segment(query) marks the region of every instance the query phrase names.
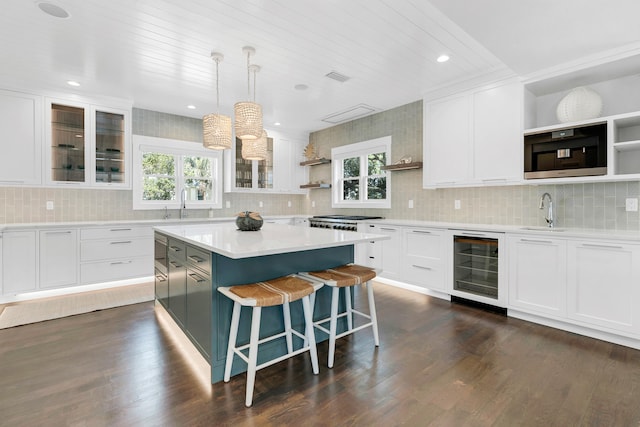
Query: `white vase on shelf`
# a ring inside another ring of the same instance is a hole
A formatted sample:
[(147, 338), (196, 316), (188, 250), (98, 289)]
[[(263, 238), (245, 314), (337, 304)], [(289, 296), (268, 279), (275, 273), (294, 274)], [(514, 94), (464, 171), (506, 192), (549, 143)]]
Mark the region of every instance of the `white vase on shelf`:
[(562, 99), (558, 104), (556, 112), (558, 120), (563, 123), (576, 121), (587, 120), (601, 116), (603, 104), (601, 96), (590, 88), (581, 86), (573, 89), (566, 95)]

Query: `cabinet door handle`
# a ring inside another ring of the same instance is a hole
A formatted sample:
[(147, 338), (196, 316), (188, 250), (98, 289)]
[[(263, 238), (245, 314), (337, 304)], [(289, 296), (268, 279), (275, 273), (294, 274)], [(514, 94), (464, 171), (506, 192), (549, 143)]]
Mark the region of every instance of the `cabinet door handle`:
[(111, 262), (110, 265), (120, 265), (131, 264), (132, 262), (130, 259), (129, 261), (125, 261)]
[(67, 230), (69, 231), (46, 231), (45, 234), (71, 234), (71, 231)]
[(525, 238), (519, 240), (522, 242), (530, 243), (534, 243), (551, 244), (554, 242), (547, 240), (529, 239), (523, 239)]
[(162, 282), (166, 281), (166, 277), (163, 275), (156, 275), (156, 279), (160, 282)]
[(197, 283), (202, 283), (207, 281), (196, 274), (194, 273), (189, 273), (189, 276)]
[(110, 242), (111, 245), (126, 244), (130, 244), (133, 242), (131, 241), (113, 241), (115, 242)]
[(175, 252), (179, 252), (183, 250), (179, 247), (175, 246), (169, 246), (169, 249)]
[(129, 228), (113, 228), (115, 229), (111, 229), (109, 230), (113, 232), (126, 231), (130, 231), (133, 229)]
[(423, 234), (432, 234), (432, 232), (431, 231), (421, 230), (412, 230), (412, 233)]
[(169, 263), (172, 267), (176, 268), (180, 268), (183, 266), (175, 262), (171, 261)]
[(205, 262), (204, 261), (204, 259), (197, 256), (188, 256), (188, 259), (197, 263)]
[(369, 256), (370, 259), (375, 259), (375, 257), (373, 256)]
[(434, 268), (422, 266), (413, 264), (412, 267), (414, 267), (420, 269), (428, 270), (432, 270)]
[(615, 245), (597, 244), (593, 244), (585, 243), (580, 246), (585, 247), (598, 248), (613, 249), (624, 249), (622, 248), (624, 247)]
[(396, 230), (397, 232), (397, 229), (387, 228), (382, 228), (381, 226), (380, 230), (391, 231), (395, 232)]
[(462, 233), (459, 233), (459, 235), (464, 236), (483, 237), (487, 237), (487, 235), (483, 233), (464, 232), (462, 232)]

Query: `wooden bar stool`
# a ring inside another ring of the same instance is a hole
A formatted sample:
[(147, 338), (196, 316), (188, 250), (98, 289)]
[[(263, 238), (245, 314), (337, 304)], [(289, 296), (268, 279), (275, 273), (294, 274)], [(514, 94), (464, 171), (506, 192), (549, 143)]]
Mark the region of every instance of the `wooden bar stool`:
[[(294, 275), (290, 275), (256, 283), (229, 287), (219, 287), (218, 291), (229, 298), (234, 302), (224, 374), (224, 381), (229, 383), (235, 353), (247, 363), (246, 399), (245, 403), (247, 407), (251, 406), (255, 381), (256, 371), (309, 350), (314, 374), (318, 374), (318, 363), (312, 316), (312, 310), (309, 296), (314, 295), (316, 290), (322, 287), (323, 283), (315, 279)], [(273, 306), (282, 305), (285, 331), (280, 333), (260, 339), (259, 333), (262, 307)], [(287, 348), (287, 354), (257, 365), (258, 346), (285, 336)], [(238, 347), (236, 343), (242, 305), (252, 307), (252, 318), (249, 343)], [(301, 299), (305, 322), (305, 335), (292, 328), (289, 303)], [(292, 340), (293, 334), (303, 339), (304, 343), (300, 349), (294, 350)], [(248, 349), (248, 357), (242, 352)]]
[[(376, 270), (374, 269), (354, 264), (348, 264), (327, 270), (299, 273), (303, 276), (323, 281), (325, 285), (332, 287), (331, 310), (330, 317), (313, 322), (314, 326), (329, 335), (328, 367), (332, 368), (334, 363), (335, 347), (335, 340), (364, 328), (371, 327), (373, 331), (375, 346), (379, 346), (379, 340), (377, 320), (373, 290), (371, 280), (376, 277)], [(349, 288), (361, 284), (366, 284), (369, 306), (369, 315), (354, 309)], [(346, 311), (338, 315), (339, 291), (344, 288)], [(347, 317), (347, 330), (337, 335), (337, 320), (342, 317)], [(370, 320), (366, 323), (354, 328), (353, 319), (353, 313)], [(329, 321), (329, 331), (321, 325)], [(315, 299), (313, 294), (311, 304), (313, 309)]]

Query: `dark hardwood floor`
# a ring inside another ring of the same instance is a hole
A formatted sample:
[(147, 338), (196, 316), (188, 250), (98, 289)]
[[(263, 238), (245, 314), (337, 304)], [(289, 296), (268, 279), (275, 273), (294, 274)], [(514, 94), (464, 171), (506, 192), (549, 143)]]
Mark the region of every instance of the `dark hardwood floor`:
[[(595, 340), (379, 284), (375, 288), (380, 326), (381, 347), (375, 349), (369, 328), (338, 341), (335, 368), (326, 368), (327, 342), (319, 344), (320, 375), (312, 376), (308, 355), (302, 355), (257, 372), (253, 408), (244, 407), (245, 375), (233, 377), (229, 384), (204, 385), (157, 317), (153, 303), (144, 303), (13, 328), (0, 331), (0, 426), (184, 426), (345, 425), (372, 426), (640, 426), (640, 351)], [(358, 298), (358, 305), (366, 302), (366, 298)]]

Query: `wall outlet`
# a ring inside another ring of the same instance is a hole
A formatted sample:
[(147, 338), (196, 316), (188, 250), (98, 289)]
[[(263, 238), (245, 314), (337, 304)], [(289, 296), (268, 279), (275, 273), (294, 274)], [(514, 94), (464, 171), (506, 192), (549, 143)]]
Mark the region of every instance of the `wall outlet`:
[(408, 202), (408, 207), (409, 209), (413, 209), (414, 207), (414, 202), (411, 198)]
[(461, 201), (459, 200), (455, 200), (454, 203), (454, 209), (458, 210), (461, 209)]
[(225, 203), (226, 208), (230, 208), (231, 206), (230, 200), (229, 202), (228, 199)]
[(312, 201), (311, 203), (311, 207), (314, 208), (315, 208), (316, 204), (315, 205), (315, 201)]
[(52, 201), (47, 201), (46, 204), (46, 210), (54, 210), (54, 202)]
[(264, 206), (262, 201), (259, 201), (259, 207), (262, 208)]
[(627, 212), (637, 212), (638, 210), (638, 198), (626, 198), (625, 203), (625, 208)]
[(290, 209), (292, 207), (292, 203), (293, 202), (289, 201), (288, 200), (287, 205)]

